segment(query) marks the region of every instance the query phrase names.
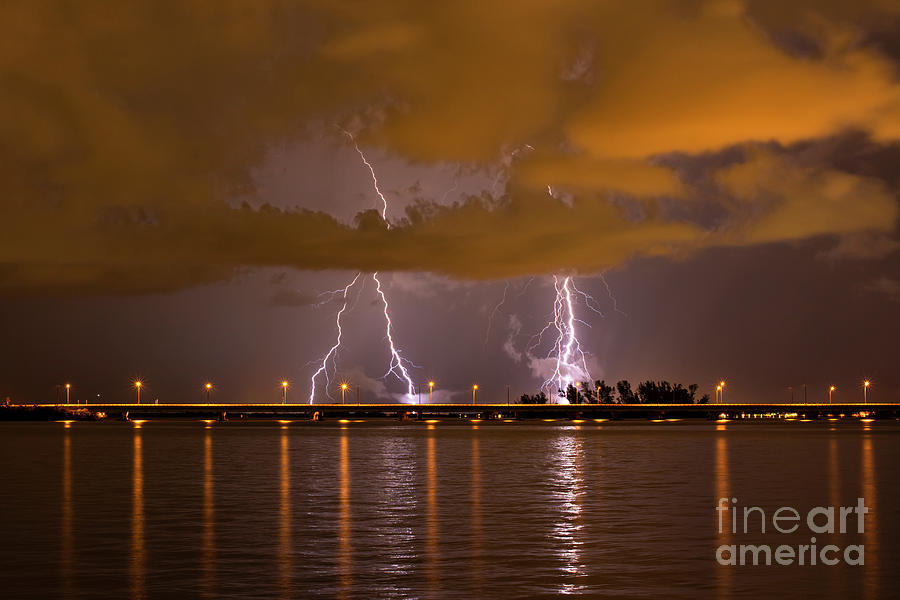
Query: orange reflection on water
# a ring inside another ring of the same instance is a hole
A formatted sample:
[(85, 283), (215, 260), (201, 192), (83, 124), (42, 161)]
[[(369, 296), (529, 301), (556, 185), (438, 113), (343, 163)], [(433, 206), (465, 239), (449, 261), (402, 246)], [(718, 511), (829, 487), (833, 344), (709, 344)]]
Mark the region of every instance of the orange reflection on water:
[(140, 426), (136, 425), (134, 429), (133, 454), (132, 524), (131, 555), (130, 568), (131, 598), (143, 598), (145, 594), (145, 533), (144, 496), (143, 485), (144, 481), (142, 453), (142, 442)]
[[(201, 559), (204, 585), (203, 591), (204, 597), (214, 597), (215, 568), (214, 511), (213, 450), (212, 445), (212, 431), (207, 431), (204, 440), (204, 474), (203, 497), (203, 516), (202, 555)], [(206, 425), (208, 430), (211, 425)]]
[(472, 444), (471, 473), (472, 477), (471, 488), (471, 496), (472, 512), (471, 519), (473, 554), (473, 567), (477, 588), (480, 592), (482, 587), (484, 567), (483, 562), (483, 522), (480, 453), (479, 438), (473, 435)]
[(878, 522), (877, 517), (878, 503), (876, 495), (875, 467), (872, 435), (868, 423), (864, 428), (864, 435), (862, 449), (862, 482), (862, 493), (868, 512), (864, 518), (864, 530), (862, 542), (865, 546), (865, 569), (872, 575), (865, 577), (864, 591), (867, 598), (879, 597), (879, 569), (878, 558), (880, 550), (878, 539)]
[(289, 441), (287, 427), (282, 427), (280, 451), (280, 493), (279, 516), (279, 567), (282, 598), (291, 598), (292, 557), (290, 475)]
[[(61, 577), (64, 595), (68, 596), (71, 592), (72, 584), (73, 536), (72, 532), (73, 510), (71, 460), (71, 441), (69, 431), (64, 434), (63, 447), (63, 470), (62, 493), (61, 542)], [(66, 427), (70, 426), (66, 423)]]
[(434, 433), (428, 435), (426, 446), (426, 538), (425, 542), (426, 550), (426, 568), (431, 594), (437, 594), (439, 581), (439, 538), (436, 455)]
[(348, 433), (342, 430), (340, 444), (339, 521), (338, 544), (339, 548), (338, 557), (339, 574), (341, 586), (340, 597), (345, 598), (350, 597), (353, 580), (353, 560), (350, 495), (351, 491), (349, 445)]
[[(714, 513), (716, 518), (717, 546), (732, 544), (731, 526), (732, 528), (731, 513), (734, 505), (731, 503), (732, 493), (730, 486), (730, 479), (726, 425), (717, 425), (718, 435), (716, 439), (715, 460), (715, 476), (716, 488), (715, 501), (717, 505), (724, 498), (722, 504), (729, 507), (729, 511), (722, 513)], [(723, 598), (730, 598), (732, 583), (731, 579), (733, 566), (722, 566), (717, 563), (718, 571), (718, 597)], [(722, 517), (721, 529), (719, 525), (719, 517)]]

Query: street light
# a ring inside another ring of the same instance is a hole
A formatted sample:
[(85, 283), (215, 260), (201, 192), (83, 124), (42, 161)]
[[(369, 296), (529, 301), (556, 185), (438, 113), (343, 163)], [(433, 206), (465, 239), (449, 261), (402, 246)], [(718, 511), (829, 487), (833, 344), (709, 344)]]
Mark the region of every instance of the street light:
[(205, 385), (207, 404), (210, 404), (210, 396), (211, 390), (213, 386), (209, 381)]
[(283, 404), (286, 404), (286, 400), (288, 384), (288, 381), (282, 381), (283, 395)]
[(575, 399), (574, 403), (579, 405), (579, 394), (580, 382), (576, 381), (575, 384)]
[(864, 404), (867, 404), (867, 392), (870, 385), (870, 381), (865, 379), (864, 384)]
[(476, 404), (476, 394), (478, 389), (478, 385), (474, 383), (473, 388), (473, 405)]
[(724, 380), (719, 382), (720, 393), (721, 403), (724, 404), (724, 398), (725, 388), (726, 384)]
[(833, 403), (832, 402), (832, 395), (836, 388), (833, 384), (829, 388), (829, 404)]
[(342, 406), (345, 402), (345, 393), (348, 387), (348, 383), (342, 383), (341, 386)]
[(134, 382), (134, 385), (136, 389), (137, 393), (137, 403), (140, 404), (140, 394), (143, 383), (139, 380)]
[(722, 387), (723, 386), (719, 385), (716, 388), (716, 403), (720, 403), (720, 395), (722, 391)]
[(429, 404), (433, 404), (433, 390), (435, 385), (434, 381), (430, 381), (428, 382), (429, 392)]
[(66, 392), (66, 405), (70, 404), (70, 392), (71, 384), (67, 383), (65, 384)]

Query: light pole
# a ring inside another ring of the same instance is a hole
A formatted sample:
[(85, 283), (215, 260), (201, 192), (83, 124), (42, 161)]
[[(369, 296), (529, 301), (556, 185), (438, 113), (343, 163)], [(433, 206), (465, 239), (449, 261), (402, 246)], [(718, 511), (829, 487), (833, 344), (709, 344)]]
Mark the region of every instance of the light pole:
[(286, 404), (287, 391), (288, 387), (288, 383), (286, 380), (282, 382), (283, 395), (283, 399), (282, 404)]
[(867, 404), (867, 392), (870, 385), (870, 381), (865, 379), (864, 384), (864, 404)]
[(576, 381), (575, 384), (575, 395), (574, 402), (575, 404), (579, 404), (579, 394), (580, 382)]
[(345, 393), (348, 387), (347, 383), (342, 383), (341, 388), (342, 406), (345, 402)]
[(478, 388), (478, 385), (474, 383), (473, 388), (472, 396), (473, 398), (473, 402), (472, 400), (473, 405), (476, 404), (476, 396)]
[(209, 406), (210, 402), (210, 395), (212, 387), (212, 384), (208, 381), (205, 385), (205, 390), (207, 403)]
[(724, 404), (724, 397), (725, 389), (726, 385), (724, 380), (720, 381), (719, 385), (720, 389), (720, 393), (721, 403)]
[(433, 404), (433, 390), (435, 385), (434, 381), (430, 381), (428, 382), (429, 392), (429, 404)]
[(142, 382), (138, 380), (134, 384), (136, 389), (137, 395), (137, 404), (140, 404), (140, 394), (142, 386)]
[(70, 404), (70, 392), (71, 384), (67, 383), (66, 385), (65, 383), (66, 393), (66, 405)]
[(833, 403), (832, 402), (832, 395), (836, 388), (833, 384), (829, 388), (828, 394), (829, 400), (829, 404)]
[(722, 391), (722, 387), (721, 385), (717, 385), (716, 389), (716, 393), (715, 402), (718, 404), (720, 401), (720, 396)]

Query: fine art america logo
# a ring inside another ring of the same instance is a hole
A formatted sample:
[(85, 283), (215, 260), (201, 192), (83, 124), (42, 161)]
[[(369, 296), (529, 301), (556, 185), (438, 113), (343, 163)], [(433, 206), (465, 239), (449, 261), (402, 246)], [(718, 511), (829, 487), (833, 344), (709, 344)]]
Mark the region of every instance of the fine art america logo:
[[(828, 535), (852, 533), (863, 534), (865, 530), (865, 517), (869, 510), (863, 498), (858, 498), (856, 506), (819, 506), (809, 509), (804, 515), (795, 508), (788, 506), (781, 507), (769, 514), (762, 508), (757, 506), (739, 507), (737, 498), (719, 498), (716, 508), (719, 534), (730, 538), (716, 549), (716, 559), (719, 564), (727, 566), (746, 565), (789, 565), (812, 566), (819, 564), (833, 566), (841, 562), (853, 566), (865, 565), (865, 548), (863, 544), (853, 544), (842, 546), (817, 542), (816, 535)], [(809, 543), (796, 545), (778, 544), (733, 544), (731, 537), (745, 534), (758, 534), (773, 535), (797, 533), (803, 526), (810, 534)]]

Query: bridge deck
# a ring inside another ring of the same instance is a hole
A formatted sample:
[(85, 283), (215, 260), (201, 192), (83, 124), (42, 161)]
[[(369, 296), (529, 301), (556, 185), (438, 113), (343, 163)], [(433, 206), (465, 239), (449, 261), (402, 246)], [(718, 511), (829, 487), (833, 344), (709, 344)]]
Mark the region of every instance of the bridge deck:
[(515, 418), (544, 417), (573, 418), (650, 418), (667, 417), (696, 418), (735, 417), (757, 415), (786, 415), (795, 413), (812, 418), (834, 415), (849, 415), (864, 412), (880, 418), (900, 418), (900, 403), (816, 403), (802, 404), (768, 403), (686, 404), (511, 404), (502, 403), (414, 404), (381, 403), (354, 404), (207, 404), (203, 403), (119, 404), (99, 404), (37, 405), (41, 407), (58, 407), (72, 409), (86, 409), (112, 417), (191, 417), (238, 418), (242, 415), (251, 418), (290, 416), (302, 416), (308, 418), (337, 417), (344, 415), (378, 417), (432, 415), (484, 416), (488, 418), (500, 415)]

